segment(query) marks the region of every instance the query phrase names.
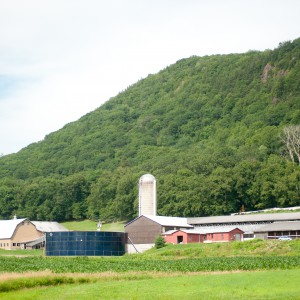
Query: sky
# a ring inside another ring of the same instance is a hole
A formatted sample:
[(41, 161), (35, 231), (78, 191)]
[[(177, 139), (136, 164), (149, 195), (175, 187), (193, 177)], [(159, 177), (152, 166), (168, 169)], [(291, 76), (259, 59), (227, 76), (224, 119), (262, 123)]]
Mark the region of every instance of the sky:
[(195, 55), (200, 56), (218, 54), (239, 53), (255, 50), (275, 49), (280, 42), (292, 40), (300, 37), (300, 0), (294, 0), (108, 0), (0, 0), (0, 155), (14, 153), (30, 144), (44, 139), (45, 135), (58, 130), (68, 123), (72, 122), (101, 106), (105, 102), (139, 80), (157, 72), (181, 59)]

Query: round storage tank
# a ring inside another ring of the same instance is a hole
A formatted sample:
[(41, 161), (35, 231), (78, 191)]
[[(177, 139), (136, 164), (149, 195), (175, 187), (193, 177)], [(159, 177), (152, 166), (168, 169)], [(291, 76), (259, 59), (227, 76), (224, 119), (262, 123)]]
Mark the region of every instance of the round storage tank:
[(154, 176), (150, 174), (146, 174), (142, 176), (141, 177), (139, 181), (139, 216), (142, 215), (156, 215), (156, 180)]

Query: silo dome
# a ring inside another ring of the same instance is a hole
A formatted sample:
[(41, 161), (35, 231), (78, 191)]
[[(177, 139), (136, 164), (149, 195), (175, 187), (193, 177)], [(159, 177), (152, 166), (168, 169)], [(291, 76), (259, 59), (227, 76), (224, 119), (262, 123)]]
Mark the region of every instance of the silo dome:
[(155, 177), (153, 175), (149, 174), (145, 174), (141, 176), (139, 182), (151, 182), (156, 181)]
[(156, 180), (154, 176), (150, 174), (144, 174), (144, 175), (140, 177), (139, 184), (139, 216), (142, 215), (156, 215)]

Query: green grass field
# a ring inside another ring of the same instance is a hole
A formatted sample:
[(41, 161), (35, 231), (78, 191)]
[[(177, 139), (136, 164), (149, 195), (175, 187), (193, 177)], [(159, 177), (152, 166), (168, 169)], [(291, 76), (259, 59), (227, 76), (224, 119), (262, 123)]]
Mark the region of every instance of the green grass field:
[[(88, 220), (85, 220), (81, 221), (76, 221), (66, 222), (60, 223), (65, 227), (70, 230), (77, 231), (93, 231), (97, 230), (97, 222), (95, 221)], [(127, 223), (123, 222), (117, 222), (113, 223), (107, 223), (102, 224), (101, 231), (124, 231), (124, 225)]]
[[(64, 280), (55, 279), (49, 280), (49, 287), (46, 283), (36, 286), (23, 288), (17, 290), (0, 293), (0, 299), (41, 299), (45, 300), (54, 298), (58, 300), (77, 299), (169, 299), (267, 299), (300, 299), (300, 285), (297, 283), (300, 275), (300, 269), (295, 270), (285, 270), (254, 272), (221, 273), (213, 274), (180, 275), (180, 274), (165, 276), (154, 274), (144, 275), (133, 274), (121, 277), (107, 276), (96, 278), (85, 276), (81, 283), (79, 278), (71, 279), (69, 283), (66, 277)], [(18, 283), (15, 279), (15, 285)]]
[(198, 257), (223, 257), (246, 256), (287, 256), (295, 256), (300, 255), (300, 239), (296, 239), (291, 241), (267, 240), (258, 239), (248, 240), (249, 241), (239, 242), (239, 241), (227, 243), (197, 244), (179, 244), (175, 245), (169, 244), (165, 247), (158, 249), (152, 249), (142, 254), (137, 254), (140, 256), (151, 257), (156, 259), (173, 258)]

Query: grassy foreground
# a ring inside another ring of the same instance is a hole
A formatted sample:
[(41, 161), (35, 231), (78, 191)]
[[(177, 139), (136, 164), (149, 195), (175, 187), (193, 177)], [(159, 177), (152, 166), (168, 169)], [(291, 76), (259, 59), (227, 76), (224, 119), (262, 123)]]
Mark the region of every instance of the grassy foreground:
[[(67, 278), (59, 280), (54, 278), (50, 287), (32, 286), (28, 285), (26, 289), (6, 291), (0, 293), (0, 299), (54, 299), (52, 298), (64, 300), (72, 299), (225, 299), (300, 299), (300, 287), (298, 283), (298, 279), (300, 275), (300, 269), (296, 270), (280, 270), (274, 271), (252, 272), (227, 273), (215, 274), (178, 275), (168, 277), (156, 275), (135, 275), (124, 277), (113, 277), (113, 276), (94, 278), (85, 277), (80, 283), (80, 279)], [(15, 287), (19, 281), (15, 280)], [(58, 285), (60, 280), (62, 285)]]
[(121, 257), (44, 257), (42, 252), (24, 250), (16, 251), (0, 251), (0, 299), (71, 299), (300, 299), (300, 286), (297, 281), (300, 276), (300, 240), (286, 241), (273, 241), (251, 240), (253, 241), (215, 244), (168, 245), (163, 248), (150, 250), (142, 254), (128, 255)]

